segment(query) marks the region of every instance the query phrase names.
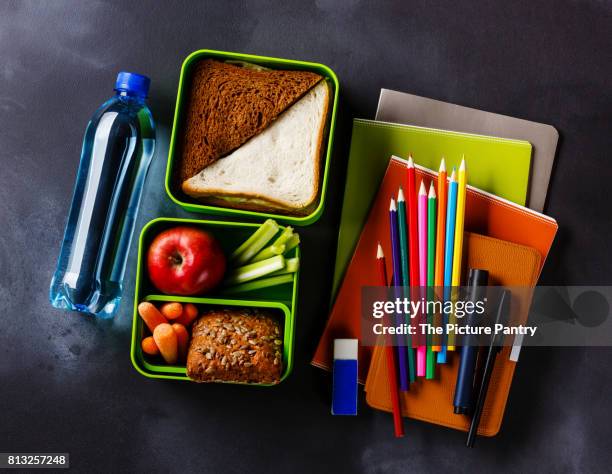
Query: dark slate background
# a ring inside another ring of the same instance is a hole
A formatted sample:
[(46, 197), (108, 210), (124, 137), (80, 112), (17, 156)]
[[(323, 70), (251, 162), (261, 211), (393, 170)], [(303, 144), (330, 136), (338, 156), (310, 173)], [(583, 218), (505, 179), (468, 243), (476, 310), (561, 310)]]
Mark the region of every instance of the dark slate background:
[[(558, 219), (560, 231), (541, 281), (548, 284), (611, 284), (610, 166), (612, 93), (610, 89), (612, 6), (609, 0), (367, 2), (358, 0), (275, 2), (94, 2), (90, 1), (0, 2), (0, 310), (0, 451), (69, 451), (72, 466), (82, 472), (157, 471), (243, 472), (426, 472), (471, 471), (610, 472), (612, 428), (612, 351), (608, 349), (526, 349), (518, 366), (501, 433), (493, 439), (479, 439), (475, 450), (464, 448), (464, 433), (409, 420), (406, 439), (393, 440), (391, 416), (370, 410), (362, 403), (358, 418), (330, 417), (330, 378), (308, 364), (326, 318), (352, 117), (373, 118), (381, 86), (554, 125), (562, 134), (546, 212)], [(143, 378), (131, 366), (128, 356), (135, 262), (132, 245), (126, 279), (125, 301), (117, 318), (109, 324), (52, 309), (47, 298), (75, 178), (84, 127), (95, 108), (110, 96), (117, 71), (134, 70), (152, 77), (151, 107), (159, 127), (158, 149), (150, 171), (137, 230), (154, 215), (186, 215), (173, 206), (161, 187), (181, 61), (192, 51), (202, 47), (324, 62), (335, 70), (341, 81), (341, 99), (327, 209), (320, 223), (302, 230), (304, 258), (294, 374), (280, 387), (262, 390), (233, 386), (162, 382)]]

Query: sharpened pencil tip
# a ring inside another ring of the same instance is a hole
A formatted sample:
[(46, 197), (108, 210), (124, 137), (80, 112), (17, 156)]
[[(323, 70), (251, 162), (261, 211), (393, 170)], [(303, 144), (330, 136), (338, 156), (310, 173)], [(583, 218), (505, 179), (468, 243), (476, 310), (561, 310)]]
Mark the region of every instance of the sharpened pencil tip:
[(396, 202), (395, 199), (391, 198), (389, 210), (391, 211), (395, 211), (397, 210), (396, 206)]
[(378, 243), (377, 248), (377, 259), (381, 259), (384, 258), (384, 253), (381, 245), (379, 241)]
[(443, 156), (440, 163), (439, 172), (445, 172), (446, 170), (445, 158)]
[(435, 188), (433, 180), (432, 180), (430, 184), (429, 192), (428, 197), (429, 199), (436, 198), (436, 195)]
[(455, 168), (453, 168), (452, 173), (450, 179), (452, 181), (456, 181), (456, 172)]
[(465, 171), (466, 169), (465, 156), (463, 155), (461, 163), (459, 169), (459, 171)]
[(399, 204), (399, 202), (404, 202), (405, 200), (405, 199), (402, 187), (400, 187), (398, 192), (398, 196), (397, 200)]
[(419, 191), (419, 195), (426, 195), (427, 193), (426, 188), (424, 182), (424, 180), (422, 180), (420, 186)]
[(408, 161), (407, 167), (408, 165), (408, 168), (413, 168), (414, 166), (414, 161), (412, 156), (410, 152), (409, 154)]

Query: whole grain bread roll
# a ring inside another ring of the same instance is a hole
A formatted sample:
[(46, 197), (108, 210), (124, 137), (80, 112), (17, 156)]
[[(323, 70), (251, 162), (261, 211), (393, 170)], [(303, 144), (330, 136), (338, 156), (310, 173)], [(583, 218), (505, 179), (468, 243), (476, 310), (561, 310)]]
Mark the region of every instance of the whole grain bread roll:
[(190, 345), (187, 357), (187, 376), (197, 382), (212, 382), (217, 381), (255, 383), (279, 383), (282, 372), (282, 337), (280, 325), (272, 315), (266, 311), (237, 308), (231, 309), (216, 309), (203, 314), (193, 325)]

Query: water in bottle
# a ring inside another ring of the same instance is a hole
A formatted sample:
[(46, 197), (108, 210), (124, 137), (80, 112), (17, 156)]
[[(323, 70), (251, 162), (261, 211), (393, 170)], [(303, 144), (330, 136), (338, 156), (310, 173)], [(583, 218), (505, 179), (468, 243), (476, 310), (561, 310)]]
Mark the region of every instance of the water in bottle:
[(132, 73), (122, 72), (118, 75), (115, 87), (116, 94), (96, 111), (86, 129), (75, 187), (57, 267), (51, 283), (50, 298), (52, 305), (57, 308), (79, 311), (106, 318), (113, 317), (118, 308), (121, 297), (125, 265), (146, 175), (154, 152), (155, 132), (152, 116), (145, 102), (150, 82), (148, 77)]

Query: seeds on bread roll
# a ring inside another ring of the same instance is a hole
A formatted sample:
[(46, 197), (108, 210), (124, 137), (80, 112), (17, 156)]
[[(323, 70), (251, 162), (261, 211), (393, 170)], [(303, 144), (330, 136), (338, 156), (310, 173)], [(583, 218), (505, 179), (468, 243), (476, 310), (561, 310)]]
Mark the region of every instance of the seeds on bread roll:
[(197, 382), (209, 382), (216, 381), (258, 383), (279, 383), (282, 372), (282, 336), (280, 326), (271, 314), (265, 311), (240, 308), (211, 310), (200, 317), (193, 325), (190, 345), (187, 358), (187, 376)]

